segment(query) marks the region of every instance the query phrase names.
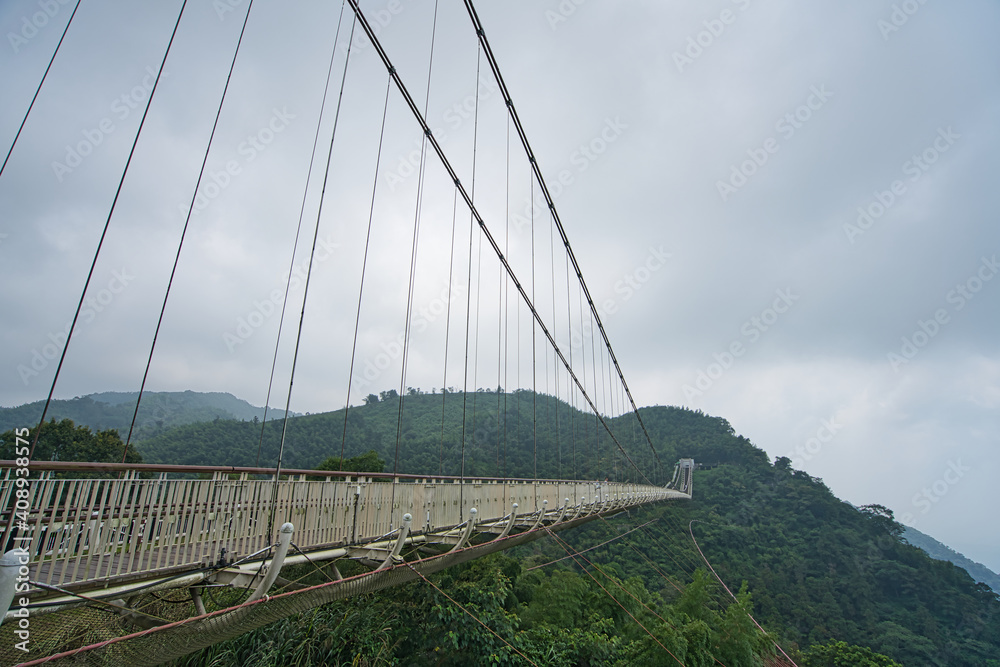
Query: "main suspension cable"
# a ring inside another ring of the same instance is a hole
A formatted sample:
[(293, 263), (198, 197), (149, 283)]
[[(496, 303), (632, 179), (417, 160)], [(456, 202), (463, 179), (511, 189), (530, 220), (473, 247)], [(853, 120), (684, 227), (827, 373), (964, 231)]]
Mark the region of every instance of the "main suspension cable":
[[(632, 407), (638, 418), (638, 409), (629, 389), (596, 307), (574, 254), (551, 195), (548, 189), (521, 122), (492, 50), (486, 37), (485, 31), (471, 0), (463, 0), (466, 7), (509, 112), (536, 177), (563, 242), (567, 253), (586, 296), (589, 305)], [(651, 450), (658, 463), (659, 458), (640, 416), (639, 420)], [(534, 199), (530, 205), (534, 208)]]
[[(597, 408), (543, 320), (535, 305), (514, 273), (510, 264), (490, 231), (468, 192), (465, 188), (436, 138), (389, 58), (370, 23), (358, 5), (358, 0), (349, 0), (357, 18), (415, 118), (420, 125), (428, 141), (437, 153), (442, 164), (469, 208), (474, 220), (498, 257), (536, 321), (548, 340), (550, 345), (577, 386), (583, 394), (592, 410), (597, 413)], [(624, 457), (632, 466), (649, 484), (653, 484), (639, 468), (622, 446), (602, 415), (601, 420), (613, 441)]]

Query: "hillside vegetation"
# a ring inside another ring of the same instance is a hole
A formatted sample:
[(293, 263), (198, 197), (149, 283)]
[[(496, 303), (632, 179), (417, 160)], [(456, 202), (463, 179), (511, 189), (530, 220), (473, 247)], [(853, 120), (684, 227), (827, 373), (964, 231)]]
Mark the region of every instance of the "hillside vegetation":
[[(875, 505), (856, 508), (836, 498), (822, 481), (792, 468), (787, 457), (774, 462), (722, 419), (686, 409), (658, 406), (640, 410), (657, 456), (648, 450), (634, 416), (609, 420), (627, 454), (653, 480), (666, 480), (677, 457), (689, 456), (706, 466), (695, 473), (694, 500), (659, 504), (560, 534), (566, 545), (548, 537), (501, 556), (437, 575), (432, 579), (538, 664), (572, 665), (676, 664), (664, 651), (681, 654), (685, 665), (756, 665), (775, 650), (745, 615), (749, 610), (802, 667), (873, 665), (1000, 667), (1000, 598), (985, 584), (975, 582), (965, 571), (910, 545), (888, 509)], [(285, 466), (314, 467), (331, 458), (367, 459), (409, 473), (456, 474), (462, 465), (463, 415), (467, 475), (534, 476), (590, 478), (633, 478), (616, 447), (591, 417), (550, 396), (531, 393), (407, 394), (401, 421), (396, 392), (385, 392), (348, 411), (345, 439), (345, 411), (291, 418), (286, 433)], [(291, 651), (309, 665), (361, 659), (355, 664), (521, 664), (515, 653), (432, 588), (421, 582), (304, 614), (215, 647), (191, 664), (226, 664), (286, 664)], [(254, 465), (262, 441), (261, 465), (274, 465), (282, 422), (220, 420), (174, 427), (139, 442), (136, 456), (148, 462)], [(121, 444), (112, 430), (95, 434), (64, 420), (43, 433), (42, 456), (119, 456)], [(709, 563), (740, 599), (735, 602), (710, 573)], [(592, 549), (583, 558), (567, 558), (568, 552)]]
[[(623, 473), (622, 458), (606, 433), (598, 431), (595, 419), (551, 396), (524, 391), (429, 394), (414, 391), (404, 397), (403, 416), (399, 420), (399, 397), (395, 391), (383, 392), (383, 401), (372, 394), (365, 405), (349, 408), (345, 430), (345, 409), (290, 419), (285, 436), (284, 467), (312, 468), (330, 456), (355, 456), (373, 449), (387, 462), (387, 470), (408, 473), (458, 475), (462, 469), (463, 431), (466, 475), (477, 476), (534, 477), (536, 468), (539, 477), (596, 479)], [(269, 467), (276, 463), (283, 425), (282, 420), (270, 421), (263, 426), (258, 422), (221, 421), (186, 425), (136, 443), (146, 462), (212, 465), (258, 465)], [(621, 444), (646, 470), (653, 471), (648, 444), (641, 447), (628, 428), (629, 438)], [(664, 465), (671, 473), (676, 456), (665, 452)], [(631, 425), (628, 418), (620, 418), (614, 430)]]
[[(788, 458), (771, 463), (764, 452), (734, 433), (727, 421), (678, 407), (649, 407), (640, 411), (660, 460), (670, 467), (679, 456), (690, 456), (707, 467), (696, 474), (694, 501), (656, 505), (610, 524), (599, 522), (565, 534), (575, 549), (587, 549), (647, 520), (655, 526), (595, 550), (589, 557), (622, 582), (634, 581), (640, 598), (647, 593), (676, 627), (685, 627), (694, 616), (679, 617), (677, 606), (701, 576), (696, 570), (706, 566), (689, 535), (689, 527), (718, 575), (736, 591), (746, 581), (758, 620), (792, 651), (835, 651), (839, 645), (867, 647), (904, 665), (1000, 667), (1000, 598), (953, 564), (935, 559), (905, 541), (889, 510), (875, 505), (857, 509), (835, 497), (822, 481), (790, 467)], [(532, 476), (536, 443), (538, 476), (591, 478), (623, 476), (622, 458), (589, 417), (553, 397), (524, 392), (406, 395), (399, 439), (399, 471), (454, 474), (460, 465), (463, 403), (466, 416), (466, 474)], [(344, 439), (344, 411), (296, 418), (288, 423), (285, 458), (289, 467), (311, 467), (330, 456), (356, 456), (372, 449), (394, 468), (399, 398), (392, 392), (349, 411)], [(259, 423), (220, 421), (179, 427), (138, 444), (145, 460), (178, 463), (254, 464), (261, 435)], [(500, 597), (492, 602), (516, 618), (498, 617), (513, 632), (543, 632), (535, 622), (544, 615), (516, 592), (527, 586), (551, 601), (567, 595), (578, 601), (598, 593), (568, 559), (541, 576), (501, 564), (489, 573)], [(600, 618), (566, 612), (560, 622), (545, 630), (556, 644), (578, 630), (598, 644)], [(633, 416), (611, 420), (629, 454), (644, 471), (654, 471), (654, 456), (641, 445)], [(434, 648), (444, 665), (467, 661), (478, 634), (453, 637), (452, 644)], [(524, 564), (566, 557), (566, 552), (549, 539), (521, 548)], [(455, 609), (427, 601), (425, 589), (418, 594), (421, 623), (441, 623), (442, 617), (457, 620)], [(261, 464), (274, 465), (281, 423), (265, 426)], [(724, 619), (730, 606), (720, 588), (706, 577), (709, 608)], [(562, 664), (616, 664), (575, 654)], [(624, 628), (622, 618), (606, 616), (608, 638)], [(384, 610), (413, 623), (416, 611)], [(385, 656), (413, 645), (401, 639)], [(360, 646), (348, 631), (344, 646)], [(390, 592), (385, 600), (397, 600), (404, 593)]]

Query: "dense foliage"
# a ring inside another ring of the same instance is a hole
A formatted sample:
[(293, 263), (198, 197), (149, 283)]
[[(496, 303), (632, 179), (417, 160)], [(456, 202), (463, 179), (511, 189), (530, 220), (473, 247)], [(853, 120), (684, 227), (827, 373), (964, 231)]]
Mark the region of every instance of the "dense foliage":
[(828, 644), (811, 646), (805, 653), (803, 667), (902, 667), (899, 663), (866, 647), (851, 646), (844, 642), (833, 641)]
[(737, 600), (719, 606), (711, 598), (703, 571), (670, 601), (647, 589), (641, 578), (620, 579), (612, 569), (589, 568), (586, 575), (560, 566), (524, 570), (538, 559), (520, 560), (496, 554), (433, 576), (433, 584), (417, 582), (386, 591), (322, 607), (221, 644), (177, 662), (188, 665), (434, 665), (447, 666), (528, 664), (523, 658), (544, 666), (604, 665), (625, 667), (685, 664), (689, 667), (708, 667), (720, 661), (728, 667), (758, 667), (762, 655), (774, 655), (774, 645), (753, 626), (746, 613), (752, 606), (749, 592), (741, 591)]
[[(123, 461), (130, 463), (140, 463), (142, 458), (134, 448), (130, 448), (126, 455), (124, 444), (116, 428), (93, 432), (88, 426), (77, 426), (71, 419), (64, 419), (58, 422), (54, 419), (44, 424), (32, 457), (36, 461), (79, 461), (119, 463)], [(14, 460), (17, 447), (16, 432), (12, 429), (0, 434), (0, 460)], [(37, 428), (31, 428), (27, 437), (22, 437), (22, 441), (32, 442)]]
[(374, 450), (369, 450), (368, 452), (354, 457), (346, 458), (342, 458), (338, 456), (331, 456), (314, 468), (315, 470), (328, 471), (361, 472), (373, 472), (380, 473), (384, 472), (386, 462), (378, 456)]
[[(761, 623), (781, 630), (782, 635), (802, 647), (835, 639), (870, 647), (906, 665), (990, 665), (989, 660), (1000, 656), (1000, 602), (993, 591), (950, 563), (931, 559), (926, 553), (899, 538), (899, 529), (887, 530), (887, 516), (878, 512), (862, 512), (836, 499), (822, 482), (780, 464), (774, 467), (722, 465), (697, 476), (694, 501), (674, 509), (680, 521), (699, 520), (693, 530), (707, 556), (725, 581), (747, 580), (757, 599)], [(685, 549), (683, 535), (670, 548)]]

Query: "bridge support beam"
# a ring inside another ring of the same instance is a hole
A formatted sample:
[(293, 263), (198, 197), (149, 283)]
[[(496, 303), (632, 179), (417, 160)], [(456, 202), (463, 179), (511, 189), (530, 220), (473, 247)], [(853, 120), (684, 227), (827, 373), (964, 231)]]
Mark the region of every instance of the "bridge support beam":
[(466, 524), (465, 529), (460, 539), (452, 548), (449, 553), (454, 552), (465, 547), (468, 544), (475, 527), (478, 510), (474, 507), (470, 509), (470, 517)]
[(561, 509), (559, 516), (554, 523), (560, 523), (563, 519), (568, 509), (569, 503), (569, 499), (568, 497), (564, 499), (564, 503)]
[(400, 529), (400, 533), (392, 549), (387, 555), (385, 559), (382, 563), (375, 571), (379, 571), (387, 568), (395, 564), (398, 560), (402, 560), (399, 555), (410, 533), (412, 522), (412, 516), (407, 512), (403, 517), (403, 524)]
[(279, 541), (274, 555), (268, 567), (267, 572), (263, 580), (246, 602), (252, 602), (261, 598), (273, 584), (279, 573), (282, 566), (290, 544), (292, 534), (294, 530), (293, 524), (287, 522), (281, 526), (279, 533)]
[(542, 504), (542, 508), (538, 510), (538, 517), (535, 521), (530, 530), (535, 530), (542, 522), (544, 518), (545, 514), (547, 510), (548, 501), (543, 499)]
[(496, 539), (504, 539), (510, 532), (513, 527), (516, 520), (517, 516), (518, 503), (514, 502), (512, 506), (510, 517), (506, 525), (503, 530), (500, 534)]
[(190, 589), (190, 594), (198, 615), (205, 615), (207, 612), (201, 594), (201, 587), (192, 586)]

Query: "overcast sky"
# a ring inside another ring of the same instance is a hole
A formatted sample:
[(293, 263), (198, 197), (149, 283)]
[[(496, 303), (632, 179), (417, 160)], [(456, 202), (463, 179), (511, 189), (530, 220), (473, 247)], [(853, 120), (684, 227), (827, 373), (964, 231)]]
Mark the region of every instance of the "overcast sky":
[[(726, 0), (658, 3), (545, 1), (478, 3), (479, 14), (637, 403), (683, 405), (721, 416), (773, 457), (786, 456), (852, 504), (883, 503), (908, 523), (998, 571), (1000, 355), (1000, 233), (997, 226), (1000, 95), (1000, 6), (993, 2)], [(227, 391), (258, 405), (265, 403), (288, 268), (294, 267), (271, 404), (284, 406), (311, 239), (320, 222), (291, 409), (318, 413), (358, 402), (365, 393), (398, 387), (417, 196), (420, 130), (393, 89), (382, 134), (387, 72), (358, 28), (347, 68), (329, 172), (324, 174), (344, 68), (350, 10), (342, 26), (309, 189), (304, 189), (341, 7), (333, 2), (260, 2), (254, 4), (173, 284), (146, 389)], [(3, 277), (0, 404), (10, 406), (44, 398), (181, 2), (96, 1), (83, 2), (0, 181), (0, 254)], [(116, 206), (55, 396), (137, 390), (247, 3), (223, 0), (188, 4)], [(619, 410), (595, 385), (606, 366), (593, 351), (574, 282), (567, 291), (566, 266), (544, 207), (530, 207), (530, 172), (483, 59), (476, 121), (477, 41), (461, 3), (448, 2), (439, 11), (426, 117), (494, 235), (577, 368), (603, 411)], [(498, 262), (477, 231), (471, 241), (468, 209), (453, 214), (454, 187), (431, 155), (421, 198), (407, 386), (462, 386), (468, 285), (472, 284), (470, 386), (531, 387), (529, 315), (500, 285)], [(72, 3), (18, 1), (0, 5), (1, 155), (5, 156), (72, 10)], [(378, 0), (362, 4), (419, 107), (425, 102), (434, 3)], [(353, 383), (349, 371), (369, 211), (374, 211)], [(557, 391), (552, 371), (538, 375), (538, 390)], [(444, 332), (451, 313), (447, 378), (443, 374)], [(300, 210), (305, 210), (298, 250), (292, 257)]]

